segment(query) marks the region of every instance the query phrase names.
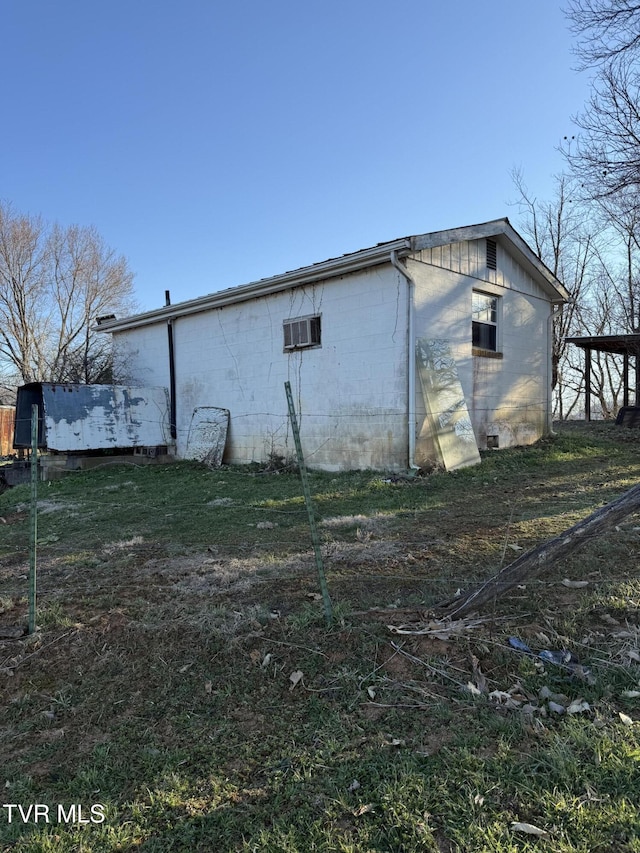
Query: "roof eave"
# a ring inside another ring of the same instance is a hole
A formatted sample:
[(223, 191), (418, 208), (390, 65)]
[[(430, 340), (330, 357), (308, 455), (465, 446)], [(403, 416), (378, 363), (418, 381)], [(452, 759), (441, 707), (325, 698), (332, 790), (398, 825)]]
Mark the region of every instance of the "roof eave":
[(573, 344), (578, 347), (585, 350), (593, 350), (616, 354), (626, 354), (640, 356), (640, 334), (636, 333), (623, 333), (611, 335), (571, 336), (565, 338), (565, 342)]
[(120, 320), (114, 319), (102, 323), (95, 329), (102, 332), (118, 332), (222, 307), (279, 292), (290, 288), (344, 275), (384, 263), (389, 260), (392, 251), (403, 257), (411, 253), (411, 238), (402, 238), (354, 253), (244, 285), (233, 287), (196, 299), (167, 306)]
[(531, 249), (505, 217), (479, 224), (398, 239), (336, 258), (247, 284), (230, 288), (199, 298), (167, 306), (127, 318), (103, 321), (96, 329), (105, 332), (119, 332), (223, 307), (280, 292), (291, 288), (341, 276), (384, 263), (389, 260), (392, 251), (403, 257), (420, 250), (470, 240), (504, 237), (519, 263), (532, 274), (554, 303), (560, 304), (570, 300), (570, 294), (561, 283)]

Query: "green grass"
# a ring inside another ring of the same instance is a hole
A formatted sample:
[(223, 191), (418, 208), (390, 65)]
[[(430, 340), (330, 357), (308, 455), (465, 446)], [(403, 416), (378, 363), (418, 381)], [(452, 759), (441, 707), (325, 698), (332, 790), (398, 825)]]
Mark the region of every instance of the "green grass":
[[(48, 804), (51, 823), (7, 822), (7, 809), (0, 809), (0, 849), (17, 853), (215, 851), (353, 851), (640, 851), (640, 614), (638, 516), (501, 600), (444, 639), (390, 632), (388, 624), (422, 630), (435, 615), (424, 608), (498, 569), (500, 563), (555, 534), (640, 480), (638, 434), (599, 424), (592, 429), (565, 428), (557, 438), (529, 448), (487, 454), (478, 468), (393, 483), (377, 472), (311, 475), (336, 619), (325, 627), (299, 480), (294, 473), (262, 474), (250, 469), (206, 470), (194, 465), (96, 470), (40, 487), (38, 634), (21, 640), (0, 640), (2, 803)], [(28, 488), (20, 487), (0, 495), (0, 626), (25, 619), (28, 557)], [(516, 635), (535, 650), (569, 648), (589, 669), (588, 680), (510, 648), (508, 637)], [(75, 826), (57, 822), (57, 805), (82, 804), (85, 819), (94, 803), (104, 806), (105, 821)], [(573, 715), (553, 713), (545, 692), (589, 703), (589, 710)], [(489, 699), (490, 691), (512, 691), (529, 699), (532, 713)], [(530, 823), (549, 834), (540, 838), (513, 830), (514, 822)], [(480, 671), (487, 684), (477, 697), (466, 686)], [(582, 590), (563, 587), (562, 578), (590, 580)]]

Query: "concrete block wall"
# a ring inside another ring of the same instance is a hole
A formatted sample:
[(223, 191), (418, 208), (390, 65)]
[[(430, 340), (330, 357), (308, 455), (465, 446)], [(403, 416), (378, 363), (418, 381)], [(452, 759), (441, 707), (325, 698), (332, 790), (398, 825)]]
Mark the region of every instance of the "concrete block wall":
[[(404, 468), (408, 462), (408, 361), (416, 356), (407, 341), (407, 282), (389, 262), (366, 270), (174, 320), (177, 403), (177, 455), (184, 453), (194, 408), (205, 406), (225, 407), (232, 413), (226, 460), (239, 463), (266, 459), (270, 452), (293, 455), (294, 447), (288, 420), (284, 382), (290, 380), (300, 421), (304, 452), (310, 465), (331, 470), (350, 468)], [(550, 303), (539, 286), (499, 244), (496, 270), (486, 270), (486, 245), (481, 239), (419, 252), (405, 262), (415, 282), (415, 338), (444, 338), (451, 347), (480, 449), (487, 446), (487, 436), (501, 447), (535, 441), (545, 430), (548, 374), (547, 355)], [(127, 363), (130, 382), (169, 386), (167, 331), (165, 322), (114, 334), (115, 349)], [(471, 306), (473, 289), (499, 295), (501, 307), (499, 357), (474, 356), (471, 339)], [(321, 347), (284, 352), (283, 321), (310, 315), (321, 316)], [(416, 432), (425, 436), (424, 407), (416, 387)]]
[[(217, 406), (230, 409), (231, 421), (225, 460), (240, 463), (266, 459), (270, 451), (293, 456), (294, 446), (288, 419), (284, 382), (290, 381), (300, 422), (303, 447), (309, 465), (325, 469), (406, 467), (407, 461), (406, 282), (388, 265), (245, 302), (175, 319), (174, 328), (177, 400), (177, 454), (184, 453), (193, 411), (197, 406)], [(158, 324), (115, 335), (116, 343), (139, 382), (169, 385), (166, 324)], [(315, 314), (321, 315), (321, 347), (284, 352), (283, 320)]]
[[(445, 337), (451, 345), (479, 448), (487, 448), (487, 436), (497, 436), (498, 447), (532, 443), (545, 433), (548, 371), (547, 340), (550, 305), (538, 284), (499, 246), (498, 257), (499, 271), (488, 270), (483, 278), (483, 267), (477, 263), (473, 266), (474, 276), (423, 261), (424, 251), (409, 264), (416, 283), (416, 336)], [(474, 355), (471, 344), (471, 303), (473, 289), (500, 297), (499, 352), (496, 357)], [(467, 254), (477, 259), (483, 250), (482, 246)], [(439, 258), (451, 259), (453, 253), (440, 252)]]

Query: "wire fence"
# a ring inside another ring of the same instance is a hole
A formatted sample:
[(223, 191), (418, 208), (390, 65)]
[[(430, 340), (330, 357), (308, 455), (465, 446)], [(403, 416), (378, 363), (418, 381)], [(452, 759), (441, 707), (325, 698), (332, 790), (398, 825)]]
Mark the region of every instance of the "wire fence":
[[(44, 559), (66, 557), (72, 552), (127, 550), (139, 555), (180, 553), (193, 550), (223, 558), (269, 555), (284, 562), (294, 553), (306, 556), (312, 565), (313, 553), (306, 524), (307, 512), (300, 493), (282, 500), (300, 502), (298, 507), (288, 508), (210, 496), (208, 500), (184, 500), (170, 494), (154, 502), (145, 491), (143, 503), (132, 505), (130, 501), (97, 499), (81, 492), (75, 497), (41, 497), (36, 501), (39, 515), (38, 551)], [(503, 516), (494, 515), (491, 530), (486, 530), (486, 512), (466, 505), (447, 510), (447, 533), (441, 539), (437, 511), (429, 505), (428, 481), (411, 487), (425, 492), (424, 505), (399, 508), (400, 522), (375, 510), (366, 514), (335, 516), (318, 513), (319, 545), (330, 566), (342, 567), (347, 561), (359, 566), (358, 573), (362, 580), (379, 576), (379, 572), (366, 573), (366, 563), (408, 567), (410, 571), (385, 571), (384, 577), (415, 580), (418, 573), (433, 581), (435, 571), (449, 582), (469, 583), (471, 557), (477, 560), (478, 571), (507, 562), (524, 551), (521, 541), (528, 542), (533, 535), (529, 528), (533, 517), (525, 505), (520, 514), (505, 506)], [(4, 553), (28, 561), (30, 544), (27, 528), (30, 506), (28, 501), (0, 511), (6, 534), (17, 519), (21, 523), (19, 541), (9, 544), (5, 534)], [(195, 526), (212, 521), (210, 540), (202, 536), (198, 542), (177, 541), (168, 537), (170, 520), (175, 518), (179, 529), (184, 518)], [(633, 517), (621, 524), (613, 534), (633, 562), (640, 548), (640, 523)], [(462, 571), (449, 530), (455, 523), (460, 518), (460, 540), (474, 544)], [(633, 580), (629, 573), (611, 572), (609, 565), (606, 576), (589, 581), (595, 588)], [(572, 522), (576, 510), (568, 503), (561, 514)], [(234, 469), (233, 476), (255, 480), (256, 475)], [(538, 530), (544, 529), (544, 510), (538, 520)], [(475, 531), (475, 523), (483, 527), (481, 535)], [(598, 545), (590, 550), (598, 558)], [(452, 561), (458, 565), (457, 572), (451, 568)], [(220, 529), (233, 531), (221, 536)], [(119, 526), (114, 530), (112, 517)], [(415, 520), (406, 521), (407, 513)]]
[[(378, 442), (390, 440), (397, 449), (407, 443), (409, 429), (407, 412), (396, 408), (370, 406), (364, 398), (361, 402), (345, 404), (344, 409), (335, 411), (308, 409), (298, 403), (298, 419), (305, 457), (313, 466), (315, 456), (321, 456), (323, 465), (328, 465), (335, 456), (336, 466), (342, 466), (345, 447), (349, 447), (352, 456), (359, 445), (363, 461)], [(98, 428), (89, 418), (84, 424), (80, 417), (72, 430), (66, 423), (60, 435), (50, 441), (61, 452), (89, 448), (93, 440), (99, 448), (128, 451), (133, 446), (146, 447), (145, 435), (160, 433), (165, 436), (165, 446), (178, 448), (183, 457), (188, 454), (195, 427), (193, 412), (186, 417), (179, 416), (173, 431), (168, 412), (159, 412), (158, 418), (144, 418), (132, 412), (126, 418), (114, 415)], [(271, 453), (294, 453), (293, 437), (284, 401), (283, 407), (240, 412), (229, 410), (228, 447), (235, 462), (265, 461)], [(515, 443), (515, 439), (506, 438), (511, 432), (515, 437), (520, 429), (542, 435), (545, 419), (546, 401), (542, 399), (529, 400), (526, 404), (507, 400), (494, 401), (491, 405), (474, 405), (470, 413), (472, 423), (481, 431), (500, 429), (508, 443)], [(455, 430), (455, 420), (466, 414), (458, 401), (454, 401), (448, 408), (417, 410), (414, 429), (416, 437), (436, 434), (440, 431)], [(31, 422), (17, 416), (15, 432), (24, 436)], [(398, 459), (389, 454), (388, 468), (398, 467)]]
[[(143, 503), (128, 511), (132, 517), (122, 520), (123, 536), (132, 525), (140, 528), (141, 541), (130, 547), (142, 556), (158, 550), (157, 544), (150, 541), (152, 526), (169, 526), (169, 516), (180, 516), (204, 523), (215, 517), (230, 526), (237, 522), (247, 525), (247, 512), (254, 516), (250, 524), (257, 527), (256, 515), (274, 522), (264, 529), (263, 538), (247, 537), (245, 542), (237, 542), (237, 536), (212, 536), (212, 545), (219, 548), (223, 559), (229, 556), (245, 557), (249, 552), (259, 557), (294, 549), (314, 563), (305, 522), (306, 513), (301, 494), (288, 496), (285, 500), (300, 502), (297, 506), (262, 505), (250, 498), (225, 500), (224, 494), (211, 494), (206, 500), (160, 491), (154, 497), (145, 491)], [(384, 578), (415, 584), (427, 582), (437, 587), (466, 586), (474, 572), (467, 564), (462, 571), (452, 568), (450, 557), (439, 551), (437, 519), (432, 519), (432, 526), (412, 535), (405, 523), (402, 530), (369, 531), (356, 520), (339, 531), (321, 525), (322, 547), (329, 573), (345, 568), (337, 549), (350, 545), (369, 558), (358, 561), (357, 581), (363, 585), (381, 576), (380, 567), (385, 563)], [(123, 512), (123, 501), (83, 494), (74, 507), (72, 498), (41, 497), (42, 529), (40, 543), (43, 555), (54, 559), (66, 556), (77, 544), (68, 539), (67, 532), (82, 527), (81, 539), (89, 548), (106, 549), (115, 541), (112, 532), (106, 533), (103, 518)], [(255, 441), (254, 446), (264, 452), (290, 439), (290, 426), (285, 412), (264, 410), (230, 415), (232, 434), (249, 421), (263, 425), (262, 447)], [(506, 531), (516, 528), (519, 518), (510, 510), (500, 524), (500, 515), (494, 519), (495, 536), (490, 543), (477, 544), (480, 573), (493, 564), (497, 570)], [(369, 432), (387, 428), (393, 420), (406, 429), (406, 413), (377, 409), (358, 416)], [(302, 439), (307, 424), (311, 422), (353, 425), (353, 413), (302, 412)], [(593, 581), (593, 588), (608, 589), (632, 579), (626, 573), (608, 574)], [(625, 528), (630, 548), (637, 554), (640, 534), (633, 524)], [(27, 558), (27, 542), (10, 546), (14, 558)], [(464, 513), (466, 529), (473, 520), (474, 507), (467, 505), (457, 511)], [(61, 530), (51, 533), (56, 526), (45, 521), (47, 514), (61, 517)], [(310, 449), (304, 452), (311, 458), (316, 451), (313, 445), (314, 429), (308, 429)], [(513, 404), (510, 409), (528, 416), (532, 407)], [(384, 541), (393, 549), (377, 556), (374, 548)], [(234, 477), (255, 478), (257, 473), (235, 469)], [(179, 440), (188, 441), (189, 428), (178, 428)], [(407, 555), (416, 559), (409, 571), (404, 571)], [(342, 437), (337, 433), (324, 441), (339, 444)], [(394, 488), (381, 473), (376, 479)], [(537, 586), (547, 582), (536, 578), (531, 583)], [(420, 507), (411, 506), (408, 511), (420, 512)], [(565, 511), (572, 512), (575, 508), (568, 503)], [(111, 465), (107, 455), (101, 465)], [(422, 487), (408, 484), (407, 489)], [(271, 422), (271, 431), (263, 426)], [(73, 518), (78, 512), (82, 519)]]

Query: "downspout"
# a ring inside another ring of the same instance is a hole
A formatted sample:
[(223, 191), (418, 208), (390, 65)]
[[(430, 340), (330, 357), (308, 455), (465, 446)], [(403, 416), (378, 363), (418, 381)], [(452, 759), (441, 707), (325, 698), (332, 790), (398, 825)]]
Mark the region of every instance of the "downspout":
[[(168, 340), (169, 373), (170, 413), (170, 432), (171, 438), (175, 441), (177, 437), (176, 414), (176, 390), (175, 367), (175, 362), (173, 318), (169, 318), (167, 322)], [(165, 305), (169, 307), (171, 303), (170, 296), (170, 290), (165, 290)]]
[(391, 265), (403, 276), (407, 283), (407, 355), (408, 359), (407, 372), (407, 418), (408, 440), (408, 468), (414, 470), (420, 469), (415, 462), (416, 430), (416, 368), (415, 345), (415, 282), (407, 269), (398, 259), (396, 250), (392, 250), (390, 256)]

